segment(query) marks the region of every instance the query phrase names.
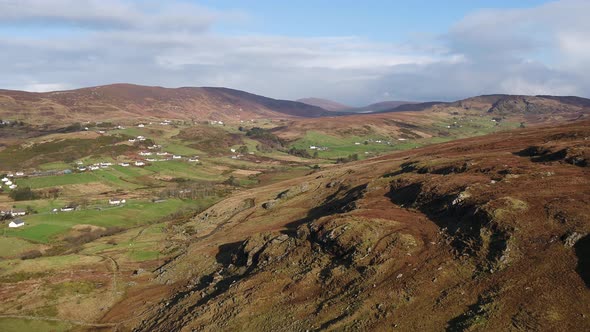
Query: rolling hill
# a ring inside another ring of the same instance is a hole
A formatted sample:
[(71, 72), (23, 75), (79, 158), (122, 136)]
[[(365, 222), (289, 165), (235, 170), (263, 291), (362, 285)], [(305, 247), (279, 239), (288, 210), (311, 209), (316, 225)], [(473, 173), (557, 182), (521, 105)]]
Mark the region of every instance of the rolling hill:
[[(446, 330), (455, 331), (488, 330), (577, 330), (590, 328), (586, 315), (590, 309), (588, 253), (590, 249), (590, 192), (589, 153), (590, 121), (577, 121), (567, 125), (518, 130), (441, 144), (334, 167), (299, 178), (236, 194), (197, 215), (178, 229), (186, 242), (186, 250), (153, 271), (154, 284), (134, 292), (105, 315), (103, 322), (132, 317), (139, 311), (147, 314), (127, 323), (138, 331), (243, 330)], [(149, 302), (140, 294), (158, 294), (159, 302), (152, 295)]]
[(319, 107), (329, 111), (339, 112), (351, 110), (355, 108), (353, 107), (336, 102), (331, 100), (311, 97), (312, 98), (305, 98), (299, 99), (296, 101), (310, 105)]
[(102, 120), (117, 120), (126, 119), (165, 118), (205, 120), (234, 120), (257, 118), (315, 117), (330, 114), (326, 110), (302, 103), (284, 100), (277, 100), (233, 89), (209, 87), (198, 88), (186, 87), (172, 89), (168, 88), (143, 86), (128, 84), (115, 84), (74, 90), (42, 93), (33, 93), (20, 91), (0, 90), (0, 118), (52, 124)]

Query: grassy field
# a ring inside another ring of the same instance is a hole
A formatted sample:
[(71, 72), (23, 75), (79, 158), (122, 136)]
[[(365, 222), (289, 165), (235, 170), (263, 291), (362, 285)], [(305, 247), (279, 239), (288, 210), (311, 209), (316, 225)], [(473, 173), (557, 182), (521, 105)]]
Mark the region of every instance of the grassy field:
[(2, 236), (0, 239), (0, 257), (5, 258), (16, 257), (24, 252), (38, 248), (38, 246), (22, 239), (12, 237), (8, 237)]
[(107, 208), (100, 211), (95, 209), (68, 212), (52, 213), (44, 213), (32, 215), (23, 218), (26, 225), (17, 229), (6, 229), (6, 235), (20, 238), (40, 243), (49, 243), (58, 235), (66, 233), (72, 226), (80, 224), (86, 224), (105, 227), (114, 227), (114, 226), (127, 228), (152, 222), (172, 213), (183, 209), (196, 208), (208, 204), (212, 200), (194, 201), (185, 201), (177, 199), (170, 199), (160, 203), (154, 203), (147, 201), (133, 201), (123, 206), (111, 208)]
[(0, 318), (0, 329), (4, 332), (13, 332), (36, 331), (52, 331), (56, 332), (65, 331), (69, 331), (72, 327), (72, 325), (67, 323), (61, 322), (52, 321), (32, 320), (21, 319), (15, 318)]

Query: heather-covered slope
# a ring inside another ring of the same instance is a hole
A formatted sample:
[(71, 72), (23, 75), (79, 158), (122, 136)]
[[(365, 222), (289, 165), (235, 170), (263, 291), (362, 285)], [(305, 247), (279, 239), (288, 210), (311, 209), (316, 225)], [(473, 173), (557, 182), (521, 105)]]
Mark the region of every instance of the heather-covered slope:
[(138, 293), (114, 308), (102, 319), (106, 322), (146, 311), (135, 321), (126, 323), (140, 331), (203, 330), (392, 330), (585, 330), (589, 328), (590, 300), (590, 267), (587, 256), (590, 249), (590, 123), (586, 121), (560, 126), (518, 130), (441, 144), (332, 168), (300, 178), (237, 194), (217, 204), (179, 227), (175, 241), (186, 241), (186, 250), (154, 272), (154, 280), (163, 285), (146, 287), (145, 292), (158, 289), (161, 299), (156, 305), (147, 304)]
[(329, 113), (321, 108), (297, 102), (269, 98), (226, 88), (178, 88), (174, 89), (126, 84), (115, 84), (74, 90), (40, 93), (33, 93), (20, 91), (0, 90), (0, 118), (54, 124), (86, 121), (158, 118), (168, 118), (194, 120), (233, 120), (257, 118), (304, 117), (316, 117)]

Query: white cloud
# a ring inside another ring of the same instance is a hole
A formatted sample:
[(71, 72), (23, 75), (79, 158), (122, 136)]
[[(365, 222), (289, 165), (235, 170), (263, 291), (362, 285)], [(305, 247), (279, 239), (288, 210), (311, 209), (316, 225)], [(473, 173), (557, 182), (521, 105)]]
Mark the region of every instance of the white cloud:
[(590, 70), (590, 25), (584, 14), (590, 11), (590, 3), (583, 1), (560, 1), (533, 8), (479, 11), (460, 20), (438, 39), (426, 36), (421, 40), (417, 37), (410, 42), (401, 44), (378, 42), (355, 36), (304, 38), (269, 35), (233, 35), (213, 32), (212, 26), (230, 21), (242, 20), (248, 15), (237, 12), (221, 12), (179, 1), (155, 2), (140, 2), (120, 0), (58, 0), (50, 2), (39, 0), (12, 1), (0, 0), (0, 24), (15, 26), (42, 24), (52, 27), (70, 27), (76, 34), (58, 34), (47, 37), (0, 35), (0, 61), (11, 64), (0, 69), (0, 86), (40, 91), (122, 82), (168, 86), (203, 86), (221, 85), (275, 97), (292, 99), (308, 96), (326, 97), (349, 103), (360, 104), (384, 99), (447, 100), (488, 93), (565, 94), (590, 95), (590, 81), (579, 68)]

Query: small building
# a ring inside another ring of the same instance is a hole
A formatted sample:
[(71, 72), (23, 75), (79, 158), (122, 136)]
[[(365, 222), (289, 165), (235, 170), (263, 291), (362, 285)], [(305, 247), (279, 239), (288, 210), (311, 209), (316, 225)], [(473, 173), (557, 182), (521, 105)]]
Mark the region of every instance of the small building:
[(137, 141), (134, 139), (128, 139), (128, 141), (133, 143)]
[(16, 228), (21, 227), (25, 225), (24, 221), (20, 219), (16, 219), (16, 220), (11, 221), (8, 226), (10, 228)]
[(127, 203), (125, 199), (113, 198), (111, 199), (109, 199), (109, 204), (112, 205), (119, 205)]
[(123, 167), (127, 167), (131, 165), (130, 164), (126, 162), (123, 162), (118, 164)]
[(15, 184), (13, 184), (9, 186), (9, 189), (16, 189), (17, 187), (17, 185)]
[(145, 163), (141, 161), (137, 161), (133, 164), (136, 166), (145, 166)]
[(200, 160), (197, 158), (191, 158), (187, 160), (190, 162), (197, 162)]
[(0, 180), (0, 181), (4, 182), (8, 182), (10, 180), (6, 177), (5, 177)]
[(20, 171), (18, 172), (17, 173), (16, 171), (15, 176), (23, 176), (26, 174), (24, 172)]
[(13, 217), (22, 216), (26, 215), (28, 213), (24, 210), (19, 209), (15, 209), (10, 211), (10, 215)]
[(175, 159), (180, 159), (183, 158), (179, 155), (173, 155), (172, 158)]
[(145, 126), (144, 124), (138, 124), (137, 127), (142, 128), (146, 127)]
[(75, 209), (75, 207), (71, 206), (65, 206), (61, 208), (60, 211), (63, 212), (67, 212), (74, 211)]
[(309, 147), (309, 149), (314, 150), (318, 149), (317, 148), (316, 146), (312, 145)]
[(5, 185), (9, 186), (13, 184), (12, 181), (8, 180), (9, 181), (5, 181)]

